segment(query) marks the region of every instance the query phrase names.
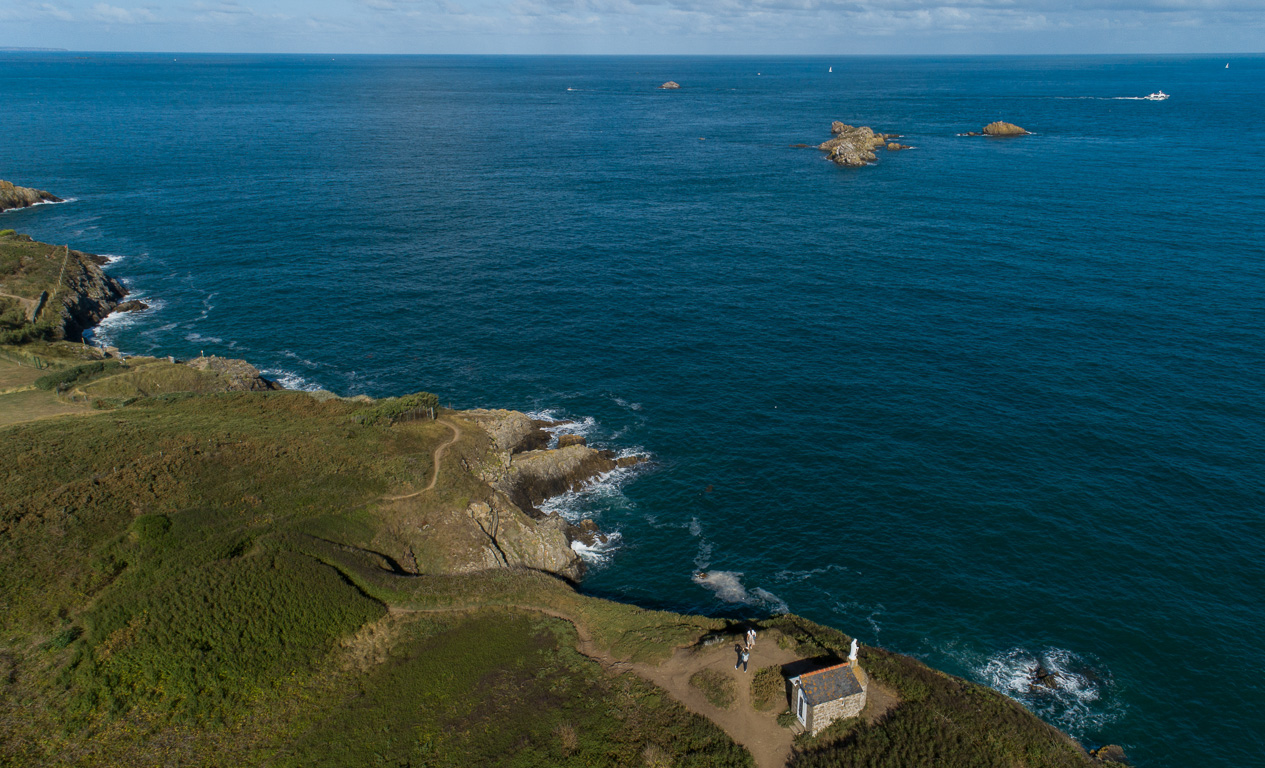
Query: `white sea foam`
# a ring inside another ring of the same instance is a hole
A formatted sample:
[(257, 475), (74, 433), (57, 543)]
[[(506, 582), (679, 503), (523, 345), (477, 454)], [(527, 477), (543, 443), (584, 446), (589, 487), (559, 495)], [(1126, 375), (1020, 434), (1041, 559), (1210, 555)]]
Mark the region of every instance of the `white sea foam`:
[[(1020, 647), (994, 654), (975, 666), (975, 676), (983, 683), (1022, 703), (1043, 718), (1075, 736), (1099, 730), (1122, 715), (1123, 707), (1111, 696), (1113, 683), (1110, 673), (1068, 649), (1048, 648), (1033, 652)], [(1038, 666), (1054, 677), (1057, 687), (1051, 688), (1034, 681), (1034, 674)]]
[[(547, 514), (554, 513), (573, 522), (600, 514), (601, 508), (631, 508), (631, 502), (622, 492), (622, 486), (638, 472), (638, 467), (621, 467), (596, 476), (578, 490), (564, 493), (545, 500), (540, 506), (541, 511)], [(636, 451), (620, 451), (616, 456), (635, 455)]]
[(144, 301), (147, 305), (147, 309), (128, 312), (115, 312), (110, 314), (93, 328), (85, 332), (84, 336), (94, 344), (101, 347), (116, 346), (115, 340), (119, 331), (130, 327), (152, 316), (160, 311), (166, 306), (166, 302), (160, 299), (149, 299), (142, 293), (130, 293), (127, 298)]
[(618, 530), (602, 534), (603, 538), (591, 546), (577, 540), (571, 543), (572, 549), (590, 566), (606, 564), (610, 561), (613, 555), (622, 545), (622, 535)]
[(98, 255), (106, 260), (106, 266), (111, 266), (129, 257), (125, 255), (117, 254), (109, 254), (103, 253)]
[(785, 569), (780, 571), (775, 574), (775, 579), (780, 582), (799, 582), (811, 580), (817, 576), (829, 574), (833, 572), (846, 573), (848, 569), (842, 566), (835, 564), (829, 565), (806, 570), (795, 570)]
[(620, 397), (612, 397), (613, 402), (620, 406), (634, 411), (638, 411), (642, 410), (642, 404), (638, 403), (632, 403)]
[(262, 376), (274, 380), (287, 390), (316, 391), (322, 389), (319, 384), (312, 382), (295, 372), (283, 369), (271, 368), (260, 371)]
[(575, 435), (582, 436), (588, 439), (597, 431), (597, 421), (592, 417), (575, 420), (557, 416), (554, 411), (541, 411), (527, 414), (531, 418), (543, 421), (558, 421), (562, 422), (544, 428), (550, 435), (550, 441), (547, 447), (556, 449), (558, 442), (559, 435)]
[(17, 211), (44, 205), (54, 205), (75, 202), (79, 198), (71, 198), (67, 198), (57, 201), (39, 201), (28, 206), (16, 208), (8, 209), (4, 211), (0, 211), (0, 214), (6, 213), (10, 211)]
[(204, 335), (195, 332), (191, 332), (185, 335), (186, 340), (194, 343), (205, 344), (223, 344), (223, 339), (214, 336)]
[(695, 567), (701, 571), (710, 565), (713, 549), (712, 543), (706, 539), (702, 539), (699, 544), (698, 551), (694, 560)]
[(767, 590), (757, 587), (748, 591), (742, 583), (743, 573), (731, 571), (695, 572), (692, 578), (695, 583), (714, 592), (717, 598), (725, 602), (766, 608), (774, 613), (789, 613), (788, 605), (780, 598)]

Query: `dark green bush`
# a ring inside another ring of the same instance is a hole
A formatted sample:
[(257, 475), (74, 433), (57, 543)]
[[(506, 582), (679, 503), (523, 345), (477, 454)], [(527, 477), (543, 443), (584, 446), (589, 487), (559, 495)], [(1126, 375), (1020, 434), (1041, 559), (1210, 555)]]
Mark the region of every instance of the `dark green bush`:
[(125, 367), (122, 362), (114, 360), (108, 361), (97, 361), (51, 373), (36, 380), (34, 384), (37, 388), (45, 390), (63, 389), (77, 384), (81, 384), (101, 375)]
[(786, 698), (786, 689), (780, 666), (774, 665), (761, 668), (753, 676), (750, 690), (752, 705), (755, 709), (765, 711), (771, 709), (778, 704), (785, 704)]
[(165, 515), (157, 514), (139, 516), (131, 526), (139, 541), (146, 542), (157, 540), (171, 528), (171, 520)]
[(353, 418), (360, 423), (370, 425), (381, 423), (392, 424), (398, 421), (419, 417), (425, 413), (437, 409), (439, 404), (438, 397), (430, 392), (418, 392), (412, 394), (380, 401), (369, 408), (356, 414)]

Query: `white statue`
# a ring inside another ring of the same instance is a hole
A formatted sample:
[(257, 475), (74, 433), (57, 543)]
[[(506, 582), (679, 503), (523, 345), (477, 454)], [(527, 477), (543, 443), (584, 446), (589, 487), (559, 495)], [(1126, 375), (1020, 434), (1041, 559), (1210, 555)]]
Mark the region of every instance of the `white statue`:
[(851, 642), (849, 657), (849, 662), (855, 664), (857, 660), (858, 646), (857, 640), (854, 637)]

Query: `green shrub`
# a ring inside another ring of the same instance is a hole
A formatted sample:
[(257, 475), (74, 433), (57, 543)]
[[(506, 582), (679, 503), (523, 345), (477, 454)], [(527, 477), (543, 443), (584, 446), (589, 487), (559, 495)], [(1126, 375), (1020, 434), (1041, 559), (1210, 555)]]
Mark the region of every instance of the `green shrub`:
[(755, 709), (763, 711), (771, 709), (779, 703), (785, 703), (786, 698), (785, 687), (785, 681), (782, 675), (780, 666), (774, 665), (761, 668), (753, 675), (750, 692), (752, 705)]
[(37, 388), (45, 390), (63, 389), (86, 382), (101, 375), (125, 367), (122, 362), (114, 360), (108, 361), (97, 361), (51, 373), (36, 380), (34, 384)]
[(420, 417), (424, 413), (438, 408), (439, 402), (437, 396), (428, 392), (419, 392), (412, 394), (380, 401), (369, 408), (356, 414), (353, 420), (366, 425), (373, 425), (379, 423), (393, 424), (399, 421)]
[(157, 514), (139, 516), (132, 524), (132, 531), (136, 534), (138, 541), (147, 542), (157, 540), (171, 528), (171, 520), (165, 515)]
[(31, 324), (27, 324), (15, 329), (0, 331), (0, 345), (20, 345), (35, 341), (53, 340), (56, 336), (56, 329), (50, 321)]
[(777, 721), (778, 725), (784, 728), (791, 728), (799, 721), (791, 710), (787, 709), (777, 715)]
[(15, 235), (15, 230), (11, 229), (0, 230), (0, 237), (9, 237)]
[(713, 669), (707, 668), (693, 674), (689, 682), (694, 687), (702, 692), (709, 702), (722, 709), (728, 709), (733, 705), (736, 699), (736, 685), (730, 677)]

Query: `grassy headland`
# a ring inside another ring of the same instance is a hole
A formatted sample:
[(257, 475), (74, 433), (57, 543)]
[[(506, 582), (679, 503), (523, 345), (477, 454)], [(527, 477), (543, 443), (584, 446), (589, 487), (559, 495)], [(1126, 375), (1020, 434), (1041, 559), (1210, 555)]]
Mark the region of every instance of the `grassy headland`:
[[(511, 433), (518, 414), (495, 421), (441, 410), (438, 420), (410, 417), (435, 404), (425, 393), (377, 401), (255, 388), (239, 368), (147, 358), (104, 359), (97, 350), (24, 332), (38, 320), (9, 313), (13, 342), (0, 352), (0, 765), (555, 766), (746, 766), (753, 758), (722, 729), (637, 673), (730, 628), (723, 620), (649, 610), (585, 595), (565, 576), (575, 573), (560, 525), (515, 506), (502, 483), (520, 452), (542, 459), (528, 435)], [(882, 649), (864, 648), (863, 669), (894, 695), (889, 708), (796, 743), (795, 766), (1084, 766), (1095, 762), (1067, 737), (1001, 695)], [(799, 658), (835, 658), (845, 653), (850, 637), (786, 615), (762, 624)], [(58, 291), (25, 267), (12, 295)], [(770, 720), (787, 706), (766, 680), (759, 698)], [(6, 235), (20, 249), (47, 260), (41, 245)]]

